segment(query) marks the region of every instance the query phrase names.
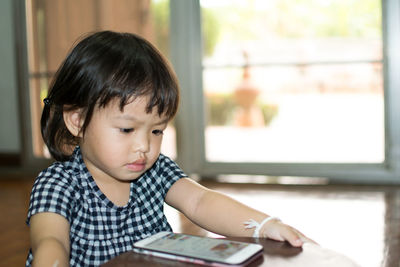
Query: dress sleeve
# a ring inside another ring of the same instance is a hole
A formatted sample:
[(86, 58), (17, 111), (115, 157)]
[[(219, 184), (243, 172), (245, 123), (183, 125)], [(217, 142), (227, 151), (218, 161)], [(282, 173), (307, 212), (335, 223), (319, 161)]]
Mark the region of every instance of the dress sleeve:
[(35, 214), (43, 212), (52, 212), (61, 215), (70, 221), (74, 200), (73, 189), (72, 191), (73, 184), (67, 173), (63, 170), (62, 166), (57, 166), (53, 165), (40, 173), (36, 179), (31, 192), (30, 201), (26, 223), (29, 225), (31, 217)]
[(187, 176), (175, 162), (168, 157), (162, 154), (160, 154), (157, 171), (158, 175), (156, 175), (162, 179), (158, 179), (160, 180), (158, 181), (162, 183), (163, 193), (164, 198), (166, 194), (173, 184), (181, 178), (186, 177), (188, 177)]

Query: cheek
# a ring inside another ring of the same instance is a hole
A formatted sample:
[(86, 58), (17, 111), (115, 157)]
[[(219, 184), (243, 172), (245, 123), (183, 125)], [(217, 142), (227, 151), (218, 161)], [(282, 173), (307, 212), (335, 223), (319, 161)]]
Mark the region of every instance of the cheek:
[(106, 129), (102, 129), (104, 130), (100, 130), (91, 136), (91, 145), (95, 150), (96, 148), (98, 155), (99, 153), (101, 157), (109, 158), (112, 160), (113, 157), (117, 157), (119, 153), (121, 153), (123, 148), (127, 146), (122, 142), (120, 138), (115, 138), (117, 137), (115, 133)]
[(104, 166), (108, 166), (110, 168), (118, 167), (119, 166), (123, 163), (129, 158), (128, 156), (129, 154), (127, 150), (127, 146), (124, 146), (119, 143), (112, 140), (108, 142), (102, 143), (102, 145), (99, 145), (97, 149), (97, 154)]
[(155, 137), (151, 144), (153, 149), (153, 150), (158, 151), (161, 149), (162, 137), (163, 136), (158, 136), (160, 137)]
[(148, 159), (152, 161), (154, 163), (157, 159), (160, 153), (161, 147), (162, 138), (156, 138), (152, 140), (150, 146), (150, 152), (148, 153), (147, 154)]
[[(128, 138), (123, 138), (113, 135), (111, 135), (103, 141), (103, 145), (110, 154), (115, 154), (116, 156), (122, 154), (123, 154), (129, 151), (132, 144)], [(109, 156), (112, 157), (112, 155)]]

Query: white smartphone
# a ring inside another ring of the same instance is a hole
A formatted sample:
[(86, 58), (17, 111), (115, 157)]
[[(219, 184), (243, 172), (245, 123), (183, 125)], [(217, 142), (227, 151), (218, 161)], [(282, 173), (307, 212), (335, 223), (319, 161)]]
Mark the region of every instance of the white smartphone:
[(233, 241), (225, 239), (221, 239), (206, 237), (202, 237), (184, 234), (168, 232), (161, 232), (140, 241), (134, 243), (134, 251), (138, 253), (146, 254), (175, 260), (211, 266), (244, 266), (262, 254), (263, 248), (261, 245), (257, 244)]

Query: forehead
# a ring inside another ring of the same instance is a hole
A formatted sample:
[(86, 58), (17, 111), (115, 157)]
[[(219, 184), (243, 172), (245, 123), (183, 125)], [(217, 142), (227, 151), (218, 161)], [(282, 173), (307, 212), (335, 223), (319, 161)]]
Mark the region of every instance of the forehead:
[(105, 116), (115, 119), (123, 119), (142, 120), (146, 120), (150, 119), (158, 121), (169, 121), (164, 113), (159, 116), (157, 107), (154, 107), (149, 113), (147, 110), (149, 100), (149, 96), (138, 96), (140, 97), (133, 98), (128, 101), (126, 105), (121, 108), (120, 103), (120, 99), (117, 98), (110, 101), (105, 107), (100, 109)]

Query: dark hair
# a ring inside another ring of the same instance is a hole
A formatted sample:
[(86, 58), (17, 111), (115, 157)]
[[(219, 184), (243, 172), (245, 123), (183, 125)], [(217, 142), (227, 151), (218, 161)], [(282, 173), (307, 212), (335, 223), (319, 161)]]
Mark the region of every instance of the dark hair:
[(83, 39), (74, 47), (58, 70), (50, 86), (48, 96), (41, 116), (41, 128), (42, 136), (51, 154), (56, 160), (65, 161), (70, 157), (73, 147), (77, 145), (80, 140), (68, 131), (63, 119), (63, 111), (80, 109), (84, 117), (84, 123), (80, 132), (84, 133), (92, 118), (93, 110), (97, 107), (105, 107), (112, 99), (119, 99), (121, 112), (128, 102), (140, 96), (149, 96), (149, 102), (146, 108), (146, 112), (152, 112), (153, 108), (157, 108), (158, 115), (164, 115), (171, 119), (177, 111), (179, 100), (179, 85), (175, 74), (167, 61), (155, 47), (143, 38), (133, 34), (102, 31), (90, 35)]

